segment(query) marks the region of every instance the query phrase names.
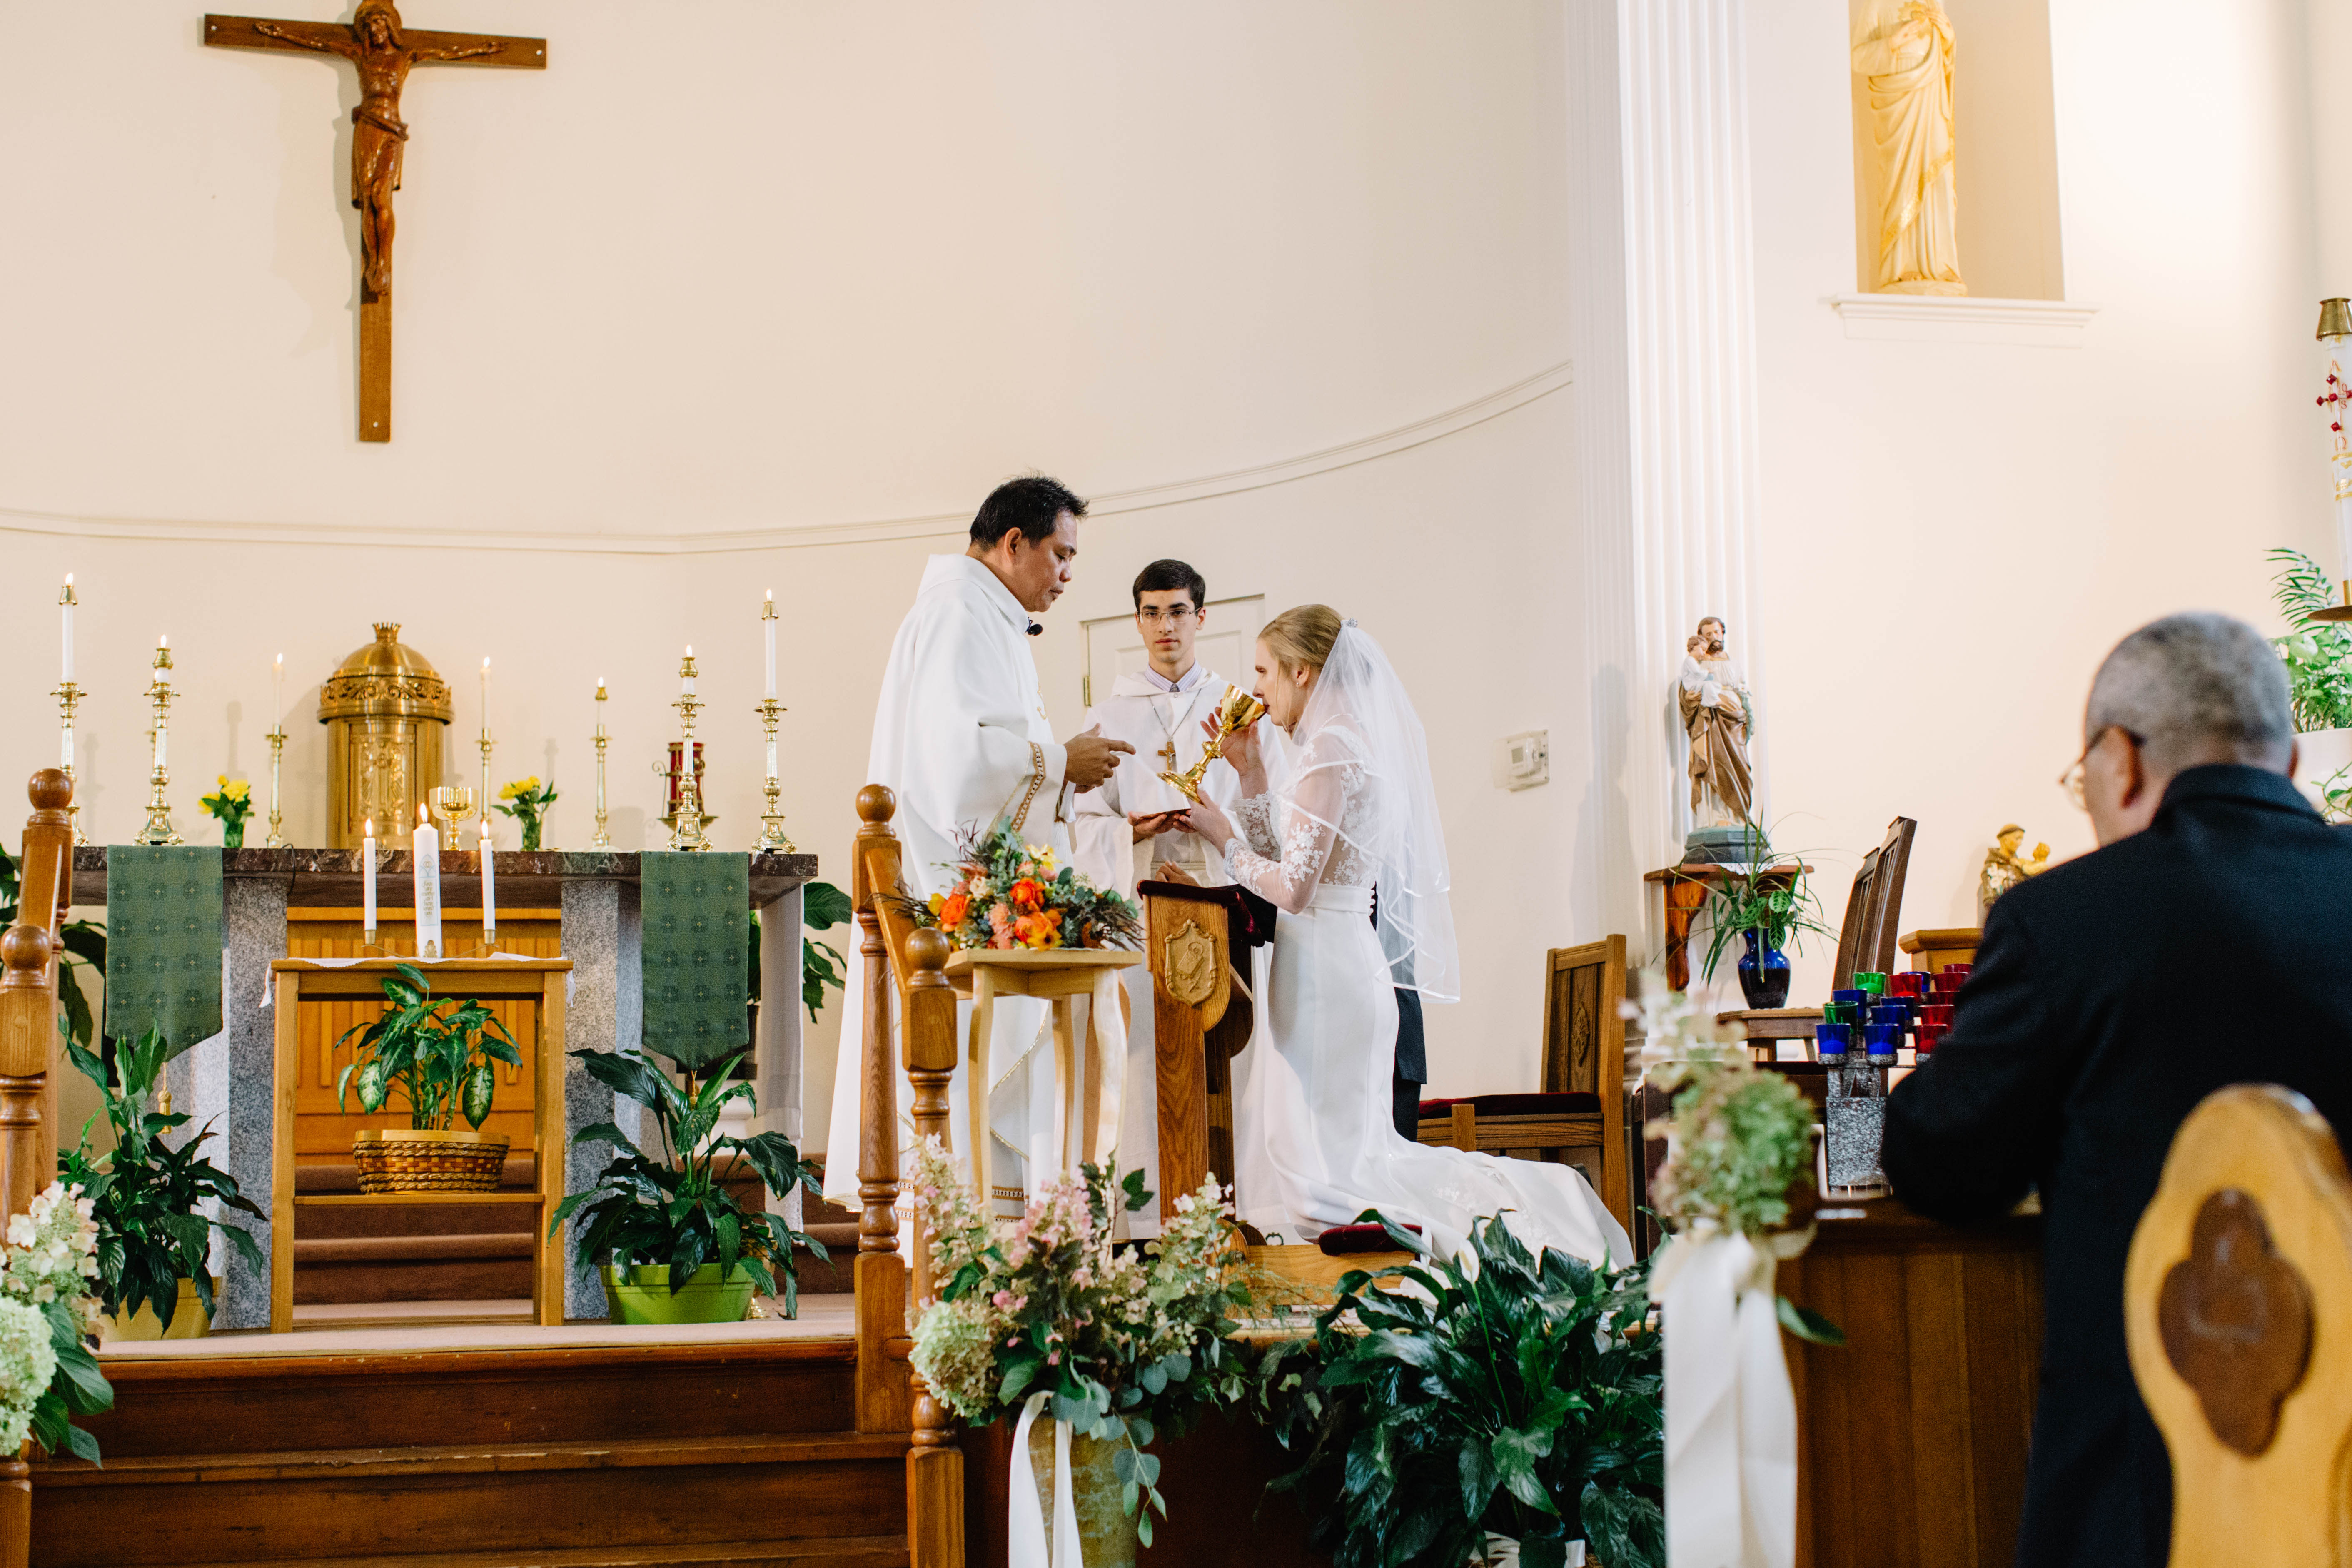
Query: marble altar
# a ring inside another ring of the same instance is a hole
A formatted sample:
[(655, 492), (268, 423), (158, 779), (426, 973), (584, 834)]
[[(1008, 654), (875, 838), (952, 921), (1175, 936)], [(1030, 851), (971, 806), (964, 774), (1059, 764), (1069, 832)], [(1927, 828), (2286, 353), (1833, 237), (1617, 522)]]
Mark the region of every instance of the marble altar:
[[(246, 1192), (266, 1198), (271, 1188), (274, 1023), (263, 1005), (270, 961), (288, 955), (288, 909), (359, 907), (362, 898), (361, 850), (239, 848), (224, 851), (225, 933), (228, 957), (223, 1033), (197, 1044), (166, 1068), (175, 1106), (215, 1125), (220, 1147), (211, 1149)], [(609, 1051), (637, 1042), (643, 1016), (640, 976), (639, 857), (635, 851), (497, 851), (493, 868), (500, 908), (561, 908), (562, 951), (574, 964), (562, 1048)], [(801, 889), (818, 875), (814, 855), (766, 853), (751, 861), (751, 902), (758, 911), (764, 999), (758, 1014), (754, 1057), (759, 1129), (802, 1137)], [(242, 1266), (215, 1241), (215, 1265), (226, 1276), (222, 1328), (267, 1328), (269, 1315), (268, 1274)], [(574, 1062), (566, 1062), (567, 1131), (616, 1118), (614, 1096)], [(440, 857), (444, 904), (452, 909), (479, 906), (479, 855), (450, 852)], [(107, 850), (84, 845), (74, 851), (73, 903), (104, 905)], [(377, 871), (378, 900), (386, 910), (406, 907), (413, 856), (404, 848), (381, 856)], [(567, 1271), (566, 1317), (602, 1317), (606, 1307), (594, 1274), (574, 1266)], [(575, 1152), (567, 1146), (567, 1190), (582, 1189), (606, 1156), (601, 1147)], [(247, 1220), (266, 1256), (269, 1240), (267, 1224)]]

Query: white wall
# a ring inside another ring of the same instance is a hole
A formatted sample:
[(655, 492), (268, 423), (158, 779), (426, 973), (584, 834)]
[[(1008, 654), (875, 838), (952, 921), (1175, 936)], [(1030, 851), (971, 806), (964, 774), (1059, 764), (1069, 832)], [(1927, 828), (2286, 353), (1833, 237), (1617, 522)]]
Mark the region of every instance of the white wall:
[[(321, 840), (326, 757), (315, 685), (382, 617), (456, 687), (458, 742), (478, 725), (472, 670), (491, 657), (498, 778), (555, 777), (551, 844), (588, 837), (594, 679), (609, 680), (615, 839), (643, 845), (680, 645), (696, 645), (720, 844), (746, 843), (758, 812), (758, 601), (770, 585), (784, 608), (785, 807), (794, 838), (842, 878), (882, 658), (922, 565), (998, 478), (1035, 465), (1097, 496), (1164, 487), (1325, 452), (1473, 404), (1565, 361), (1560, 41), (1548, 3), (1437, 10), (1399, 3), (1150, 8), (711, 4), (677, 14), (607, 0), (446, 7), (415, 20), (550, 37), (546, 74), (419, 69), (404, 102), (414, 131), (399, 210), (395, 441), (366, 447), (352, 439), (353, 226), (345, 200), (351, 72), (310, 58), (201, 48), (194, 13), (129, 0), (102, 7), (109, 54), (78, 52), (91, 16), (0, 10), (0, 205), (36, 243), (0, 249), (0, 532), (10, 685), (0, 687), (0, 777), (52, 759), (56, 582), (74, 570), (81, 594), (82, 796), (95, 837), (122, 839), (142, 820), (147, 653), (167, 630), (176, 655), (173, 801), (193, 842), (218, 841), (194, 805), (218, 773), (266, 774), (271, 656), (288, 656), (288, 831)], [(1447, 809), (1471, 1000), (1432, 1017), (1440, 1089), (1519, 1088), (1535, 1070), (1541, 949), (1596, 934), (1593, 895), (1563, 899), (1580, 783), (1581, 691), (1559, 585), (1569, 577), (1567, 393), (1557, 390), (1393, 456), (1302, 463), (1313, 477), (1101, 518), (1036, 654), (1058, 725), (1077, 722), (1080, 618), (1116, 612), (1144, 561), (1184, 553), (1223, 592), (1329, 600), (1381, 635), (1423, 700)], [(1556, 783), (1514, 796), (1488, 782), (1495, 738), (1549, 725)], [(830, 1027), (811, 1031), (810, 1104), (830, 1095)]]
[[(2014, 819), (2063, 857), (2089, 847), (2088, 827), (2053, 782), (2079, 750), (2082, 701), (2097, 659), (2126, 631), (2176, 608), (2216, 607), (2273, 626), (2263, 552), (2274, 543), (2333, 552), (2321, 426), (2312, 406), (2318, 278), (2301, 6), (2285, 0), (2094, 0), (2052, 8), (2067, 298), (2100, 306), (2078, 349), (1847, 340), (1824, 297), (1844, 289), (1853, 268), (1845, 0), (1801, 0), (1752, 33), (1759, 365), (1764, 426), (1765, 584), (1773, 659), (1773, 788), (1790, 846), (1817, 847), (1832, 923), (1856, 858), (1899, 812), (1920, 821), (1903, 926), (1972, 925), (1974, 878), (1993, 829)], [(1800, 994), (1824, 983), (1827, 943), (1800, 973)]]

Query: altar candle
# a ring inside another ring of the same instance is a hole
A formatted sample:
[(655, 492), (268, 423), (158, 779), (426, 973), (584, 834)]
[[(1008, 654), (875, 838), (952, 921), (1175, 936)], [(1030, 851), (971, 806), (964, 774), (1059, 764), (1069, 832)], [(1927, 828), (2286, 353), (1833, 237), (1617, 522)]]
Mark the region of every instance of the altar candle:
[(272, 730), (277, 729), (285, 710), (283, 697), (284, 656), (281, 651), (275, 657), (273, 697), (274, 702)]
[(363, 820), (363, 931), (373, 935), (377, 924), (376, 876), (376, 843), (372, 817)]
[(497, 923), (494, 877), (494, 850), (488, 823), (485, 819), (480, 826), (480, 849), (482, 917), (486, 938), (494, 931)]
[(439, 837), (424, 805), (418, 807), (419, 824), (413, 836), (414, 900), (417, 955), (428, 958), (440, 958), (441, 920), (439, 868)]
[[(599, 704), (604, 703), (608, 699), (605, 679), (600, 676), (597, 680), (594, 700)], [(596, 735), (602, 737), (604, 733), (603, 714), (604, 710), (601, 706), (596, 710)]]
[[(490, 659), (486, 656), (482, 661), (480, 676), (482, 733), (486, 736), (489, 734), (488, 715), (490, 673)], [(484, 807), (486, 814), (488, 807), (485, 801)]]
[[(160, 724), (153, 731), (153, 752), (152, 763), (152, 767), (160, 770), (167, 765), (166, 754), (168, 735), (167, 728)], [(168, 634), (159, 634), (158, 648), (161, 652), (168, 649)], [(162, 679), (160, 673), (155, 679)]]
[(60, 601), (62, 626), (62, 682), (73, 682), (75, 672), (75, 658), (74, 616), (76, 602), (73, 586), (73, 574), (68, 573), (65, 577)]
[(763, 612), (763, 626), (765, 637), (765, 697), (772, 701), (777, 695), (776, 661), (776, 621), (772, 588), (767, 591)]
[[(681, 690), (683, 695), (694, 695), (696, 691), (696, 678), (690, 674), (681, 674)], [(687, 645), (685, 651), (685, 658), (689, 662), (693, 658), (692, 645)]]

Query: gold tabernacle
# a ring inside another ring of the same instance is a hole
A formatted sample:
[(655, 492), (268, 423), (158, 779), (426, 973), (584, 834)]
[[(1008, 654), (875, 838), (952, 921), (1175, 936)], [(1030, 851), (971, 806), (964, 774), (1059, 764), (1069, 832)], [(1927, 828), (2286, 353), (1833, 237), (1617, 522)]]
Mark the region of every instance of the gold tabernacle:
[(398, 837), (415, 826), (416, 809), (443, 775), (443, 735), (453, 716), (448, 688), (426, 659), (397, 640), (398, 624), (377, 623), (374, 640), (352, 653), (320, 687), (319, 721), (330, 728), (328, 847), (358, 847), (364, 822), (373, 818), (381, 836)]
[(1181, 774), (1163, 771), (1159, 777), (1182, 793), (1188, 800), (1197, 803), (1201, 800), (1201, 783), (1210, 763), (1221, 755), (1224, 741), (1228, 736), (1255, 721), (1265, 710), (1263, 702), (1236, 686), (1229, 686), (1218, 705), (1215, 715), (1217, 732), (1205, 745), (1199, 759)]

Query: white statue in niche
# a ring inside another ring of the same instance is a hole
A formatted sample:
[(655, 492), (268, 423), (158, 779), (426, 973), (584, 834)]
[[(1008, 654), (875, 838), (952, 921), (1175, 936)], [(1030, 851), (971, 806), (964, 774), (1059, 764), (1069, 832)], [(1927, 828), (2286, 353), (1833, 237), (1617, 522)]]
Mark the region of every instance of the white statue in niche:
[(1938, 0), (1904, 0), (1872, 11), (1851, 52), (1853, 70), (1864, 78), (1869, 112), (1878, 240), (1874, 288), (1876, 291), (1938, 295), (1966, 295), (1958, 258), (1953, 82), (1954, 33)]

